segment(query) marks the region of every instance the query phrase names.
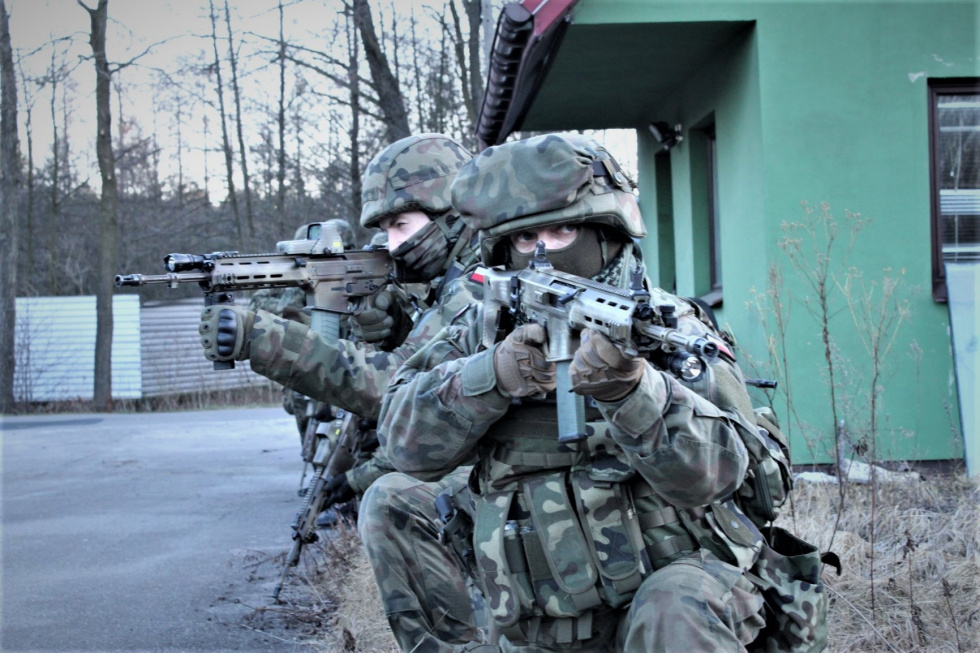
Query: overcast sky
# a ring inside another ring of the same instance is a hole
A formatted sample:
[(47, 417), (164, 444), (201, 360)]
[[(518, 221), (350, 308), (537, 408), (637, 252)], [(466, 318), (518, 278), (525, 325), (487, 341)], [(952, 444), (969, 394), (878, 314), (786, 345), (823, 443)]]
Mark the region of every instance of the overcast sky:
[[(137, 118), (145, 136), (154, 131), (164, 140), (173, 121), (152, 89), (157, 69), (173, 72), (182, 58), (207, 63), (213, 60), (207, 0), (110, 0), (107, 48), (110, 62), (126, 62), (140, 55), (137, 64), (125, 69), (119, 79), (124, 86), (123, 113)], [(67, 48), (67, 64), (74, 67), (69, 132), (74, 158), (83, 175), (89, 175), (92, 186), (98, 186), (98, 174), (94, 159), (95, 123), (94, 72), (88, 40), (89, 17), (76, 0), (7, 0), (12, 43), (28, 77), (43, 77), (51, 63), (51, 41), (62, 40), (57, 49)], [(310, 1), (290, 6), (287, 1), (284, 30), (287, 39), (321, 49), (332, 47), (323, 39), (342, 7), (341, 0)], [(234, 30), (276, 38), (278, 31), (277, 0), (234, 0), (230, 3)], [(33, 132), (35, 165), (40, 165), (50, 154), (51, 138), (50, 91), (34, 89)], [(413, 13), (423, 27), (433, 12), (442, 12), (444, 0), (372, 0), (376, 24), (389, 20), (391, 10), (405, 17)], [(257, 72), (268, 60), (242, 60), (239, 73), (244, 74), (243, 87), (252, 84), (262, 89), (255, 94), (273, 95), (277, 82), (274, 71)], [(628, 170), (635, 166), (635, 146), (630, 136), (610, 134), (608, 145)], [(218, 154), (212, 152), (208, 161), (212, 197), (224, 196)], [(200, 181), (203, 176), (203, 156), (184, 158), (185, 172)], [(21, 148), (26, 155), (24, 88), (17, 88), (20, 102)], [(218, 31), (222, 56), (226, 53), (223, 19), (224, 0), (214, 0), (220, 18)], [(175, 154), (161, 161), (163, 177), (175, 172)], [(219, 128), (213, 123), (208, 148), (216, 148)], [(113, 121), (118, 120), (119, 106), (114, 89), (112, 103)], [(196, 136), (185, 132), (183, 138), (189, 141)], [(97, 0), (83, 0), (94, 8)], [(254, 132), (245, 139), (256, 142)], [(225, 68), (226, 85), (231, 74)]]

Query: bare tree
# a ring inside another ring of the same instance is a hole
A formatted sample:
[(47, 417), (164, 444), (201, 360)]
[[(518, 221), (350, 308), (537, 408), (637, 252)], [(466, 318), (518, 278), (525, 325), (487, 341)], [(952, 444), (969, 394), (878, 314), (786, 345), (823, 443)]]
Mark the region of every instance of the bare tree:
[[(35, 263), (34, 222), (35, 204), (34, 154), (33, 147), (33, 111), (35, 99), (20, 59), (20, 67), (21, 87), (24, 94), (25, 116), (25, 129), (27, 157), (26, 164), (26, 198), (24, 228), (26, 238), (26, 269), (33, 270)], [(32, 292), (30, 287), (27, 292)]]
[(237, 68), (238, 57), (234, 45), (233, 33), (228, 0), (225, 0), (224, 5), (226, 25), (228, 34), (229, 56), (229, 61), (232, 77), (232, 86), (235, 105), (237, 135), (240, 157), (240, 161), (243, 177), (243, 188), (246, 207), (246, 218), (250, 236), (255, 236), (255, 228), (253, 219), (251, 189), (247, 155), (243, 133), (243, 125), (241, 105), (241, 96)]
[(391, 68), (375, 33), (371, 11), (366, 0), (352, 0), (355, 22), (361, 35), (365, 55), (371, 72), (372, 86), (377, 96), (386, 130), (386, 140), (390, 143), (410, 135), (410, 131), (404, 98), (400, 90), (398, 80)]
[(279, 51), (278, 59), (279, 67), (279, 89), (277, 123), (278, 130), (277, 175), (277, 192), (276, 211), (280, 233), (285, 231), (285, 188), (286, 166), (285, 141), (285, 74), (286, 46), (283, 27), (284, 19), (284, 8), (281, 0), (278, 3), (279, 25), (279, 37), (278, 41)]
[(361, 202), (361, 188), (362, 190), (360, 159), (360, 120), (361, 116), (360, 103), (360, 80), (358, 72), (359, 52), (356, 23), (353, 19), (349, 8), (346, 12), (347, 20), (348, 66), (349, 99), (351, 111), (350, 148), (351, 210), (352, 215), (356, 215)]
[(99, 0), (96, 9), (90, 8), (80, 0), (76, 1), (90, 15), (90, 38), (96, 73), (97, 132), (96, 139), (97, 157), (102, 183), (100, 209), (98, 274), (96, 284), (96, 305), (97, 327), (95, 353), (93, 404), (97, 409), (110, 410), (112, 405), (111, 350), (113, 327), (112, 303), (113, 299), (113, 278), (116, 271), (118, 218), (118, 191), (112, 140), (110, 99), (111, 85), (111, 73), (106, 54), (107, 0)]
[(221, 62), (219, 53), (216, 27), (217, 19), (215, 12), (213, 0), (209, 0), (210, 18), (212, 30), (211, 36), (214, 55), (213, 69), (216, 77), (216, 86), (222, 138), (222, 146), (226, 170), (226, 180), (228, 191), (228, 199), (231, 205), (239, 242), (242, 238), (242, 230), (234, 178), (233, 161), (233, 154), (230, 140), (228, 135), (224, 97), (224, 91), (221, 72)]
[[(481, 8), (481, 0), (461, 0), (466, 13), (469, 26), (468, 36), (464, 38), (459, 14), (454, 0), (448, 2), (452, 21), (452, 31), (450, 35), (453, 45), (459, 70), (463, 99), (469, 125), (466, 133), (474, 133), (479, 112), (479, 105), (482, 100), (483, 92), (482, 76), (480, 72), (480, 50), (479, 31)], [(444, 30), (449, 28), (443, 23)]]
[(21, 182), (20, 156), (18, 139), (16, 82), (9, 28), (9, 22), (5, 0), (0, 0), (0, 83), (0, 172), (0, 411), (6, 413), (12, 411), (14, 403), (15, 331), (15, 308), (17, 273), (18, 232), (18, 206)]

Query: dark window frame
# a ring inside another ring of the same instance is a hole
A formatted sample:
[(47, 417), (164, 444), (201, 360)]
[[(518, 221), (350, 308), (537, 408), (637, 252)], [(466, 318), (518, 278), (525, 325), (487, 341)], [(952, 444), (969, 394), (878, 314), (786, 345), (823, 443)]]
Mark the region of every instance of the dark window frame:
[(940, 181), (939, 132), (938, 108), (939, 98), (944, 95), (958, 95), (972, 93), (980, 94), (980, 78), (934, 78), (927, 80), (930, 175), (931, 235), (932, 273), (932, 290), (934, 301), (945, 304), (948, 300), (944, 265), (942, 236), (943, 230), (941, 207)]

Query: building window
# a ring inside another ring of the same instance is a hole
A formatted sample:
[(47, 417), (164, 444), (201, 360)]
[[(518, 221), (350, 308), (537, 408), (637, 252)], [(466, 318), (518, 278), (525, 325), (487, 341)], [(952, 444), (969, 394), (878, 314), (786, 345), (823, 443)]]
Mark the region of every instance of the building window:
[(944, 264), (956, 262), (980, 263), (980, 78), (963, 79), (934, 79), (929, 81), (929, 115), (932, 201), (932, 244), (933, 294), (936, 301), (947, 301)]

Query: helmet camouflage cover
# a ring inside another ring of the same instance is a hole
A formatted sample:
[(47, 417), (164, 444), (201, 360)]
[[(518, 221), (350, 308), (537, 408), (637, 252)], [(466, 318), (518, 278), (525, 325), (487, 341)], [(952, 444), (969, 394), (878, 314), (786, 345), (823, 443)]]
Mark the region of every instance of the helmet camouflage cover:
[(633, 190), (633, 183), (606, 149), (591, 139), (573, 134), (549, 134), (487, 148), (462, 168), (451, 188), (453, 204), (470, 227), (481, 232), (481, 248), (484, 262), (490, 264), (500, 263), (494, 250), (505, 236), (518, 231), (568, 223), (573, 224), (588, 223), (611, 226), (626, 239), (644, 237), (646, 232)]
[(362, 186), (362, 210), (359, 223), (366, 228), (377, 227), (385, 216), (406, 211), (421, 210), (431, 215), (441, 214), (452, 209), (450, 186), (458, 170), (473, 156), (460, 142), (441, 134), (420, 134), (401, 139), (380, 151), (368, 164)]

